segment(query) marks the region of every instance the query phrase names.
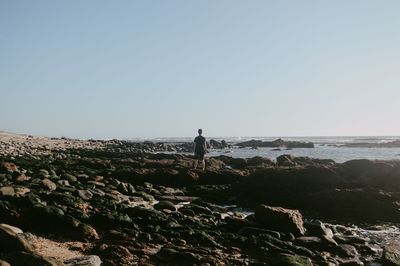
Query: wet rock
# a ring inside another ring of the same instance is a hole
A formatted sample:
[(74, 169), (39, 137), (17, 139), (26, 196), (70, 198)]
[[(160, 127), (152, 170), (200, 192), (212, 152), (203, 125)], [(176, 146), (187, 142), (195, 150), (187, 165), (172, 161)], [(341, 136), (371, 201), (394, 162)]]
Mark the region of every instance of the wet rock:
[(254, 226), (254, 223), (248, 220), (244, 219), (240, 217), (230, 216), (226, 216), (228, 217), (225, 217), (224, 221), (227, 225), (227, 226), (236, 231), (238, 231), (244, 227), (249, 227)]
[(211, 139), (209, 145), (210, 143), (211, 148), (218, 149), (222, 149), (228, 147), (228, 143), (227, 145), (226, 141), (222, 140), (221, 142), (217, 141), (218, 140)]
[(292, 155), (286, 154), (284, 155), (282, 155), (276, 158), (278, 166), (293, 167), (297, 166), (297, 163), (293, 160), (296, 158)]
[[(356, 258), (353, 258), (349, 259), (338, 259), (339, 265), (342, 266), (359, 266), (366, 265), (363, 262)], [(374, 265), (376, 264), (371, 264)], [(369, 265), (368, 263), (367, 265)]]
[(306, 222), (304, 223), (304, 227), (306, 228), (308, 236), (309, 235), (316, 236), (322, 238), (325, 242), (329, 242), (331, 244), (337, 247), (337, 243), (334, 239), (333, 231), (329, 228), (328, 228), (320, 221), (315, 221), (313, 222)]
[(396, 241), (392, 241), (392, 242), (386, 244), (383, 249), (382, 262), (383, 260), (384, 265), (400, 265), (400, 242)]
[(136, 192), (134, 187), (132, 187), (134, 186), (128, 183), (127, 183), (122, 182), (118, 184), (117, 189), (120, 192), (127, 195), (134, 195), (135, 191)]
[(337, 244), (336, 245), (330, 242), (318, 237), (313, 237), (307, 236), (309, 237), (300, 237), (295, 239), (294, 244), (296, 245), (305, 247), (311, 250), (326, 251), (331, 251), (333, 246), (334, 248)]
[(101, 258), (95, 255), (86, 255), (88, 256), (84, 256), (70, 259), (64, 261), (64, 264), (67, 266), (100, 266), (102, 263)]
[(247, 159), (247, 165), (250, 166), (259, 166), (264, 167), (275, 166), (275, 162), (268, 158), (264, 157), (257, 156), (255, 157), (254, 157)]
[(177, 209), (176, 207), (172, 202), (168, 201), (161, 201), (154, 205), (154, 207), (155, 209), (160, 210), (167, 209), (172, 211), (176, 211)]
[(258, 223), (266, 228), (284, 232), (288, 233), (292, 233), (296, 235), (304, 235), (306, 231), (303, 225), (303, 221), (302, 216), (298, 210), (294, 210), (277, 207), (272, 207), (265, 205), (259, 205), (255, 210), (255, 218)]
[(272, 263), (277, 266), (313, 266), (311, 259), (307, 257), (297, 255), (287, 254), (281, 254), (277, 256)]
[(238, 146), (241, 147), (277, 147), (298, 148), (314, 148), (314, 144), (310, 142), (289, 141), (285, 141), (281, 139), (277, 139), (273, 141), (252, 140), (247, 141), (235, 144)]
[(307, 232), (308, 235), (317, 236), (319, 237), (326, 236), (330, 238), (334, 237), (333, 236), (333, 231), (325, 226), (322, 222), (317, 220), (317, 221), (312, 222), (306, 221), (304, 223), (304, 227), (306, 228)]
[(357, 250), (354, 246), (347, 244), (339, 244), (335, 249), (335, 253), (338, 254), (343, 257), (348, 258), (352, 258), (358, 255), (358, 251)]
[(186, 205), (180, 208), (179, 207), (179, 212), (186, 213), (192, 213), (195, 215), (212, 215), (212, 210), (211, 212), (210, 208), (202, 206), (195, 204), (188, 204), (190, 205)]
[(134, 196), (137, 196), (142, 198), (147, 201), (153, 201), (155, 200), (153, 196), (145, 192), (141, 191), (138, 191), (134, 193)]
[(264, 229), (253, 227), (245, 227), (241, 229), (240, 229), (238, 233), (242, 235), (251, 236), (257, 236), (263, 234), (270, 235), (278, 239), (282, 238), (281, 237), (281, 233), (276, 231)]

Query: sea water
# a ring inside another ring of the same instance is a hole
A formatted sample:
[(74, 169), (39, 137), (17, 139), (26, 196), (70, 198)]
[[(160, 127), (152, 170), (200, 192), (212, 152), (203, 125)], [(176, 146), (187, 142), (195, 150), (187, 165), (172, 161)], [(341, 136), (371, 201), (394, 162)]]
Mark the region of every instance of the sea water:
[(215, 156), (224, 155), (239, 158), (250, 158), (256, 156), (267, 157), (275, 160), (279, 156), (285, 154), (290, 154), (296, 156), (305, 156), (313, 158), (326, 159), (331, 159), (339, 163), (355, 159), (384, 160), (400, 160), (400, 148), (357, 148), (339, 147), (316, 144), (314, 148), (296, 148), (288, 150), (283, 148), (284, 149), (277, 150), (273, 148), (260, 148), (256, 149), (246, 148), (239, 148), (235, 147), (221, 150), (210, 150), (208, 155), (212, 157)]
[[(312, 142), (315, 144), (315, 148), (296, 148), (288, 150), (282, 147), (279, 151), (275, 148), (257, 148), (259, 149), (233, 147), (233, 148), (222, 150), (211, 150), (209, 155), (211, 156), (226, 155), (238, 158), (248, 158), (256, 156), (269, 157), (267, 158), (275, 159), (279, 156), (285, 154), (290, 154), (296, 156), (305, 156), (313, 158), (326, 159), (331, 159), (337, 162), (343, 162), (355, 159), (384, 160), (400, 160), (400, 148), (370, 148), (348, 147), (343, 147), (344, 144), (353, 143), (381, 143), (388, 142), (400, 139), (398, 136), (389, 136), (381, 137), (379, 136), (363, 137), (354, 136), (356, 137), (294, 137), (282, 138), (282, 139), (291, 141)], [(262, 140), (269, 141), (276, 139), (277, 138), (258, 138)], [(244, 141), (250, 138), (246, 138)]]
[[(249, 158), (259, 156), (275, 159), (279, 156), (285, 154), (290, 154), (296, 156), (305, 156), (313, 158), (326, 159), (331, 159), (339, 163), (355, 159), (384, 160), (400, 160), (400, 148), (369, 148), (343, 147), (344, 144), (353, 143), (380, 143), (389, 142), (400, 139), (400, 136), (370, 136), (366, 137), (361, 136), (309, 137), (217, 137), (215, 138), (206, 136), (207, 140), (214, 139), (218, 141), (224, 140), (233, 145), (231, 148), (217, 150), (209, 149), (208, 157), (223, 155), (239, 158)], [(267, 141), (271, 141), (280, 138), (286, 141), (314, 142), (315, 148), (300, 148), (288, 149), (282, 148), (278, 150), (275, 148), (263, 148), (253, 149), (248, 147), (244, 148), (239, 148), (234, 144), (253, 139)], [(149, 140), (156, 142), (168, 142), (173, 143), (192, 142), (194, 138), (158, 138)]]

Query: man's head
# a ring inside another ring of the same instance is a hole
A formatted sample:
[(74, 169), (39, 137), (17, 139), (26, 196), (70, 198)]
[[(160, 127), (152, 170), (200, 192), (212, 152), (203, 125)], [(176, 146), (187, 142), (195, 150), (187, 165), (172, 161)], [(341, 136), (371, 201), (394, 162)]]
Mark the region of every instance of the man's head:
[(202, 135), (202, 129), (198, 129), (198, 134), (201, 135)]

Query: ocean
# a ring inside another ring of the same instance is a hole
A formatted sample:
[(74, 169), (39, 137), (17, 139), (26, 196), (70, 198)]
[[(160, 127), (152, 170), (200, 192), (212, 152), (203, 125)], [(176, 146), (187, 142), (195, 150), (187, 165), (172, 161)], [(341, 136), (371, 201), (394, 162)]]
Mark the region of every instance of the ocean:
[[(224, 155), (239, 158), (248, 158), (256, 156), (260, 156), (275, 159), (279, 156), (285, 154), (290, 154), (296, 156), (305, 156), (313, 158), (326, 159), (332, 159), (337, 162), (344, 162), (349, 160), (358, 159), (381, 160), (400, 160), (400, 148), (365, 148), (341, 147), (339, 146), (348, 143), (381, 143), (399, 140), (400, 136), (342, 136), (338, 137), (281, 137), (284, 141), (292, 141), (313, 142), (316, 148), (297, 148), (288, 150), (284, 148), (277, 150), (273, 148), (261, 148), (255, 149), (234, 147), (221, 150), (210, 150), (208, 154), (209, 157)], [(253, 139), (269, 141), (275, 140), (280, 137), (229, 137), (221, 138), (222, 137), (211, 138), (206, 136), (208, 140), (213, 139), (220, 141), (224, 139), (229, 143), (237, 143)], [(155, 142), (192, 142), (193, 138), (156, 138), (158, 139), (150, 139)]]
[[(365, 137), (356, 136), (352, 137), (295, 137), (281, 138), (287, 140), (311, 142), (315, 143), (315, 148), (297, 148), (288, 150), (286, 149), (277, 150), (273, 148), (259, 148), (256, 150), (249, 148), (235, 148), (224, 150), (213, 150), (208, 154), (211, 156), (226, 155), (239, 158), (247, 158), (257, 156), (267, 157), (275, 160), (278, 156), (285, 154), (290, 154), (296, 156), (305, 156), (313, 158), (326, 159), (331, 159), (339, 163), (355, 159), (384, 160), (400, 160), (400, 148), (366, 148), (340, 147), (340, 145), (351, 143), (362, 143), (366, 142), (371, 143), (381, 143), (388, 142), (400, 139), (398, 136), (387, 136), (383, 137), (379, 136)], [(277, 138), (256, 138), (270, 141)], [(244, 141), (253, 138), (247, 138), (242, 140)]]

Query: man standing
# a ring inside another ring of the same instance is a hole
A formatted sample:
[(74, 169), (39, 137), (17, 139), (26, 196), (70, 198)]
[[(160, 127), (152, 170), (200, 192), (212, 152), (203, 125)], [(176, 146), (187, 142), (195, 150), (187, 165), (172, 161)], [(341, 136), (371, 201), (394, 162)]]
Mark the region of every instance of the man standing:
[(202, 169), (205, 170), (205, 162), (204, 157), (207, 150), (207, 147), (206, 140), (202, 135), (202, 129), (198, 129), (198, 134), (199, 134), (194, 140), (194, 149), (195, 161), (194, 168), (197, 169), (198, 161), (201, 160), (202, 162)]

